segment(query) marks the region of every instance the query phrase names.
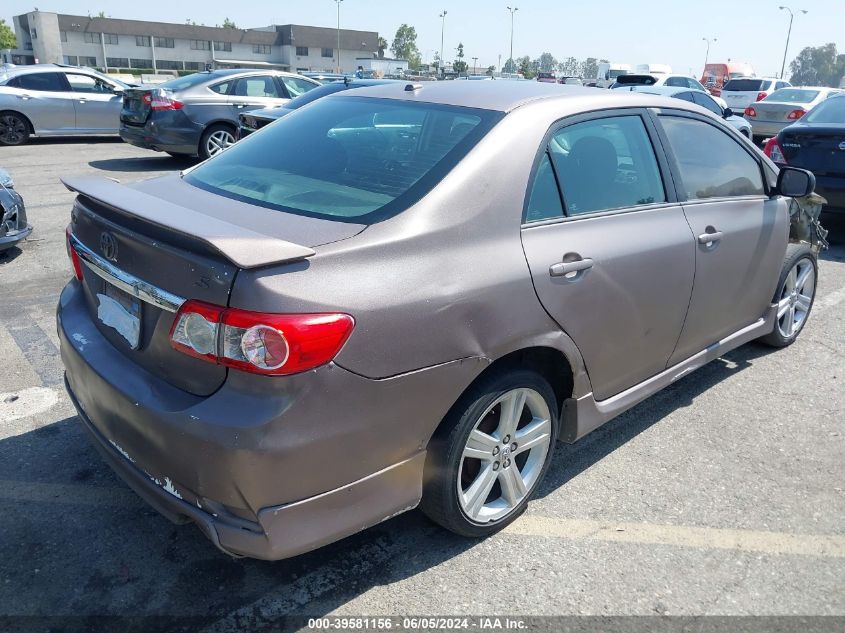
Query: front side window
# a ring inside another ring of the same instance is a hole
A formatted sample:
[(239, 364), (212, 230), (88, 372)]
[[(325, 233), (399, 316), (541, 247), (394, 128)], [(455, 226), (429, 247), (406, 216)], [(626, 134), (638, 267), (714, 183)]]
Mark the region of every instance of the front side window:
[(642, 119), (635, 114), (586, 121), (565, 127), (555, 134), (549, 144), (549, 149), (560, 184), (567, 216), (666, 202), (666, 197), (656, 157)]
[(688, 200), (757, 195), (765, 195), (765, 190), (760, 165), (742, 146), (727, 133), (703, 121), (682, 117), (661, 115), (660, 119), (678, 164), (684, 193)]
[(67, 90), (61, 75), (58, 73), (32, 73), (19, 76), (16, 81), (16, 87), (27, 90), (46, 92), (63, 92)]
[(295, 98), (303, 95), (317, 86), (317, 85), (311, 82), (303, 80), (299, 78), (293, 77), (282, 76), (281, 79), (289, 93), (291, 98)]
[(101, 79), (85, 75), (73, 73), (67, 73), (66, 76), (71, 88), (72, 92), (95, 93), (113, 93), (113, 87)]
[(279, 97), (278, 89), (272, 77), (268, 76), (253, 76), (239, 79), (236, 85), (234, 95), (244, 97)]
[(263, 131), (234, 145), (184, 176), (188, 183), (216, 194), (272, 209), (333, 220), (369, 223), (399, 213), (420, 198), (448, 173), (503, 115), (493, 111), (384, 99), (338, 96), (316, 101), (283, 117)]

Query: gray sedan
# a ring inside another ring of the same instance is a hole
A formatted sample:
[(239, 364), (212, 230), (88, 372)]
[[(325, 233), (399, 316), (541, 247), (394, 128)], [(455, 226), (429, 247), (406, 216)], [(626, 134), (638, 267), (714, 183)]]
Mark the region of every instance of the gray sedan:
[(825, 87), (791, 87), (777, 90), (762, 100), (748, 106), (744, 112), (745, 118), (750, 122), (754, 137), (759, 139), (775, 136), (785, 127), (795, 122), (817, 105), (832, 96), (843, 93), (843, 90)]
[(74, 275), (61, 294), (56, 317), (67, 388), (82, 425), (107, 462), (152, 505), (175, 521), (193, 521), (224, 552), (270, 559), (292, 556), (332, 542), (415, 507), (454, 532), (474, 538), (494, 533), (519, 517), (551, 466), (557, 441), (573, 442), (674, 381), (752, 339), (783, 348), (797, 339), (809, 316), (816, 287), (816, 250), (790, 238), (789, 199), (813, 191), (812, 173), (774, 164), (715, 115), (681, 99), (533, 82), (443, 82), (373, 86), (317, 99), (188, 171), (127, 186), (99, 177), (69, 177), (64, 184), (78, 193), (67, 236)]
[(128, 88), (127, 84), (87, 68), (46, 64), (8, 68), (0, 73), (0, 145), (20, 145), (27, 142), (30, 136), (93, 135), (117, 134), (123, 91)]

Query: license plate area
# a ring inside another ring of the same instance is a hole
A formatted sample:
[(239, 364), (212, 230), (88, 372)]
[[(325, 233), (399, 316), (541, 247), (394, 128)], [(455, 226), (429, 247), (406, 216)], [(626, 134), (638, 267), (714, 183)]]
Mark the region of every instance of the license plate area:
[(97, 293), (98, 306), (97, 311), (98, 321), (118, 332), (127, 342), (132, 349), (138, 349), (140, 341), (141, 321), (141, 305), (139, 299), (104, 281), (102, 293)]

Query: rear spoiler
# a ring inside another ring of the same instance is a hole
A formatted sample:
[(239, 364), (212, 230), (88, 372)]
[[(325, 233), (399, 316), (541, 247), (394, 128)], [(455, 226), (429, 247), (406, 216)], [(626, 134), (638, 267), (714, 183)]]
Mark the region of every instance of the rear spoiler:
[(238, 225), (206, 215), (199, 211), (178, 205), (99, 176), (77, 176), (62, 179), (62, 183), (70, 190), (124, 214), (135, 216), (145, 221), (202, 242), (240, 268), (247, 269), (300, 260), (313, 256), (316, 252), (311, 248), (259, 233)]

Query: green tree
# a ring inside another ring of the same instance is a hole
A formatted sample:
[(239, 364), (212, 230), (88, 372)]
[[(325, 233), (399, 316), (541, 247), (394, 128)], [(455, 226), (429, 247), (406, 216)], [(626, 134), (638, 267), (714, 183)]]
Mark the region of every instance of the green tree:
[(503, 67), (503, 72), (508, 73), (516, 73), (518, 69), (516, 61), (511, 58), (506, 61)]
[(100, 11), (97, 15), (98, 18), (105, 18), (107, 17), (105, 11)]
[(543, 52), (536, 62), (536, 68), (540, 71), (545, 72), (549, 72), (555, 69), (558, 63), (554, 56), (551, 53)]
[(464, 47), (462, 43), (459, 43), (457, 50), (457, 56), (455, 61), (453, 64), (453, 71), (460, 74), (466, 72), (467, 68), (467, 63), (463, 61), (464, 55)]
[(377, 41), (378, 57), (383, 59), (385, 51), (388, 47), (388, 43), (383, 37), (379, 36)]
[(790, 65), (791, 76), (789, 81), (794, 85), (801, 85), (839, 87), (842, 78), (845, 73), (845, 54), (838, 54), (835, 43), (829, 43), (823, 46), (804, 48)]
[(17, 40), (13, 29), (8, 25), (6, 23), (4, 19), (0, 19), (0, 50), (10, 50), (17, 47)]
[(223, 24), (223, 28), (232, 29), (236, 29), (238, 28), (235, 22), (226, 17), (224, 20)]
[(495, 73), (496, 67), (493, 65), (489, 65), (491, 66), (488, 66), (485, 74), (491, 76)]
[(421, 58), (416, 42), (417, 36), (415, 28), (406, 24), (402, 24), (397, 30), (391, 45), (391, 50), (396, 58), (408, 60), (410, 69), (418, 69), (420, 64)]
[(526, 79), (531, 79), (536, 76), (536, 72), (534, 71), (530, 57), (526, 55), (522, 57), (515, 60), (517, 66), (518, 72), (522, 74)]
[(558, 71), (563, 75), (568, 76), (577, 76), (581, 69), (579, 61), (574, 57), (571, 56), (559, 62), (557, 66)]
[(597, 74), (599, 61), (595, 58), (589, 57), (581, 62), (578, 75), (584, 78), (595, 78)]

